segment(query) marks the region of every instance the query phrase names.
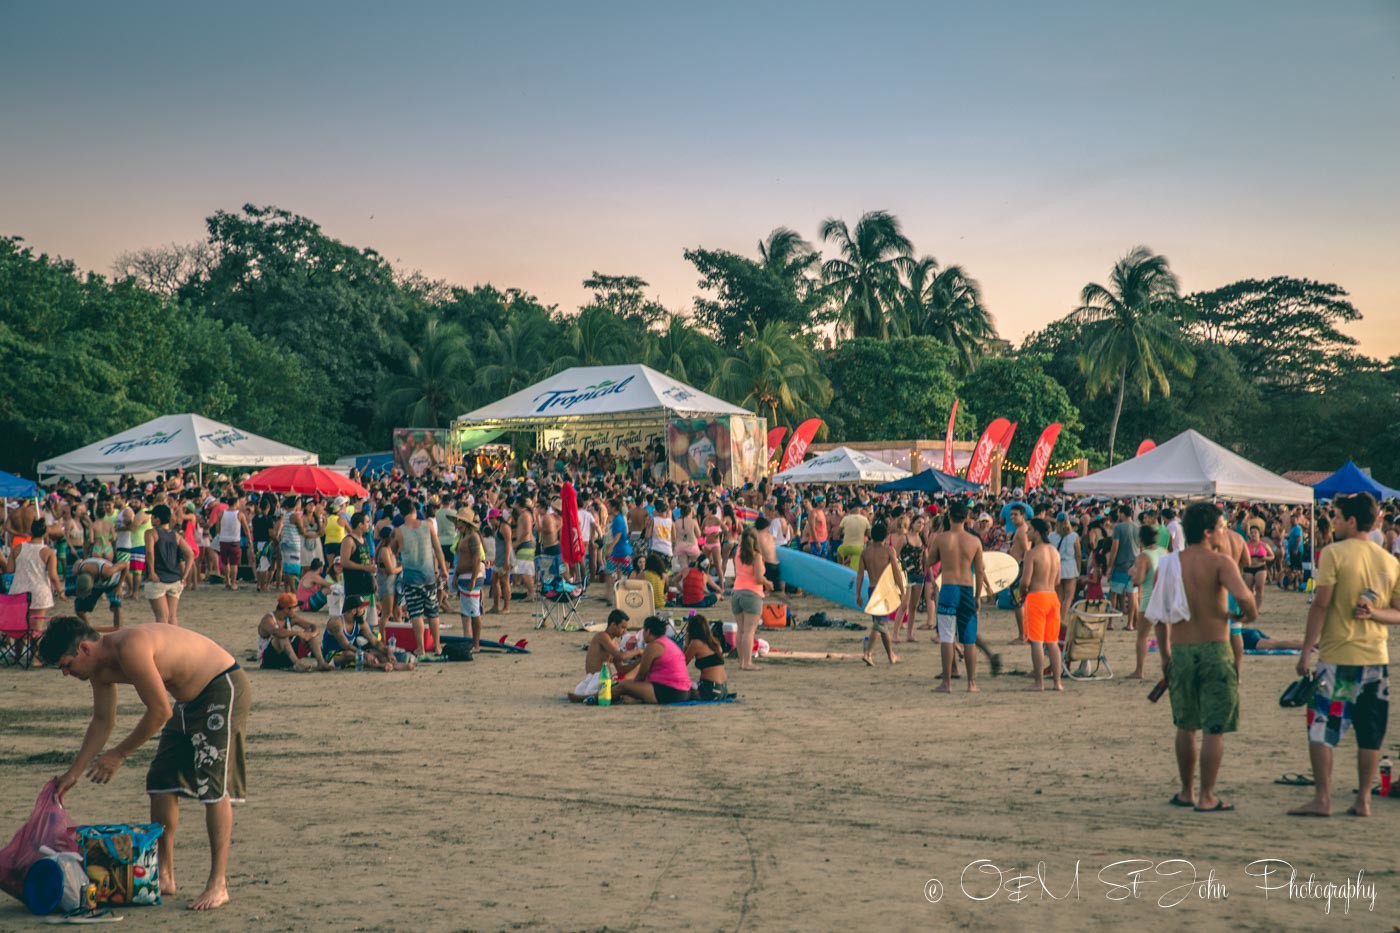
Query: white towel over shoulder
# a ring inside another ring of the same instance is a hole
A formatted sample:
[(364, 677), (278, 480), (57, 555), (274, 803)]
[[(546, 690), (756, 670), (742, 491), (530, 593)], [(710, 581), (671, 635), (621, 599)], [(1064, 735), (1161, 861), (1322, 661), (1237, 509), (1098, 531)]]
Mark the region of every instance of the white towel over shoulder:
[(1153, 586), (1153, 594), (1143, 612), (1150, 621), (1171, 625), (1189, 619), (1190, 611), (1184, 588), (1178, 553), (1173, 552), (1162, 556), (1158, 563)]

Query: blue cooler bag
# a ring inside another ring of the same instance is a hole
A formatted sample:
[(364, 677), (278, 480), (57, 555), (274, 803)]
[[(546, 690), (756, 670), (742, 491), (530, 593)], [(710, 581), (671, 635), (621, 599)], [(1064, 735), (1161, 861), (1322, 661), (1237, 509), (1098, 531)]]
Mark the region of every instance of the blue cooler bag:
[(97, 888), (97, 903), (117, 906), (136, 905), (156, 905), (161, 904), (157, 842), (164, 829), (160, 824), (108, 824), (77, 827), (77, 835), (87, 877)]

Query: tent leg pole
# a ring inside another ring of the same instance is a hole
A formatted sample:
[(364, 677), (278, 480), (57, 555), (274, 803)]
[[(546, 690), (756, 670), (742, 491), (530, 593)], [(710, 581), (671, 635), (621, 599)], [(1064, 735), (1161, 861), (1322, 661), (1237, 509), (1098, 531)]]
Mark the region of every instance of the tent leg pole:
[(1315, 545), (1316, 525), (1316, 520), (1315, 516), (1316, 508), (1316, 498), (1310, 504), (1309, 545), (1308, 562), (1310, 579), (1316, 574), (1316, 549)]

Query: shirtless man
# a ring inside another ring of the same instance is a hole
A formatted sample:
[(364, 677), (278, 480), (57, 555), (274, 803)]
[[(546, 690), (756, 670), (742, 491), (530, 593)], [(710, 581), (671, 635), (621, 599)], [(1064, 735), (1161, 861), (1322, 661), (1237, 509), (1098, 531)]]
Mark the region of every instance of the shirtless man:
[(1027, 530), (1030, 547), (1023, 562), (1017, 600), (1024, 607), (1026, 636), (1030, 641), (1035, 681), (1027, 690), (1044, 691), (1045, 654), (1048, 650), (1053, 677), (1053, 690), (1062, 692), (1059, 636), (1061, 609), (1056, 588), (1060, 578), (1060, 558), (1057, 548), (1047, 543), (1051, 528), (1043, 518), (1032, 518), (1020, 530)]
[(775, 601), (782, 603), (789, 602), (782, 592), (776, 542), (771, 531), (771, 520), (765, 515), (761, 514), (754, 524), (760, 554), (764, 563), (766, 579), (773, 585), (771, 594)]
[(941, 563), (943, 583), (939, 591), (937, 606), (937, 620), (942, 666), (942, 682), (935, 692), (950, 693), (954, 654), (954, 638), (963, 645), (968, 679), (967, 692), (980, 692), (976, 684), (976, 652), (978, 607), (987, 586), (981, 541), (965, 528), (968, 515), (966, 503), (959, 500), (949, 506), (950, 529), (934, 536), (929, 549), (929, 565)]
[[(245, 741), (251, 694), (248, 678), (228, 652), (196, 631), (160, 623), (148, 623), (101, 635), (75, 617), (53, 619), (38, 650), (45, 663), (92, 685), (94, 713), (72, 767), (57, 779), (59, 799), (77, 783), (84, 770), (97, 785), (109, 782), (127, 758), (159, 732), (161, 741), (145, 778), (152, 820), (165, 828), (158, 842), (161, 894), (170, 895), (176, 891), (174, 844), (179, 818), (178, 794), (204, 803), (212, 860), (205, 889), (189, 906), (197, 911), (217, 908), (229, 901), (226, 879), (228, 853), (232, 830), (232, 800), (242, 802), (246, 788)], [(132, 684), (147, 709), (129, 736), (103, 754), (102, 750), (115, 726), (118, 684)]]
[[(1014, 531), (1009, 551), (1010, 556), (1020, 565), (1017, 583), (1025, 576), (1024, 558), (1031, 546), (1028, 534), (1028, 517), (1025, 507), (1017, 503), (1010, 507), (1010, 519), (1014, 527)], [(1014, 613), (1018, 631), (1018, 636), (1011, 644), (1026, 644), (1027, 640), (1022, 603), (1019, 598), (1013, 598)]]
[(80, 561), (74, 566), (75, 580), (75, 615), (85, 623), (91, 624), (88, 614), (94, 610), (99, 598), (105, 594), (112, 613), (112, 626), (119, 629), (122, 603), (121, 590), (129, 565), (125, 563), (114, 563), (105, 558), (93, 556)]
[[(886, 542), (887, 528), (884, 522), (877, 521), (871, 528), (869, 544), (862, 550), (856, 571), (855, 592), (859, 602), (863, 582), (868, 578), (872, 592), (888, 568), (892, 568), (902, 604), (906, 591), (905, 577), (894, 550)], [(869, 666), (873, 666), (872, 654), (875, 634), (879, 634), (890, 664), (898, 664), (899, 658), (893, 653), (887, 624), (888, 614), (871, 616), (871, 635), (866, 641), (862, 661)]]
[(606, 629), (595, 634), (588, 645), (585, 662), (585, 677), (567, 696), (571, 702), (582, 703), (598, 694), (601, 671), (605, 663), (611, 662), (615, 671), (614, 680), (624, 679), (636, 669), (642, 650), (621, 651), (617, 642), (626, 634), (630, 617), (621, 610), (615, 609), (608, 615)]
[[(1241, 571), (1248, 565), (1247, 545), (1244, 537), (1227, 525), (1214, 544), (1216, 550), (1230, 557)], [(1244, 647), (1241, 621), (1238, 604), (1232, 594), (1226, 598), (1229, 621), (1229, 640), (1236, 666), (1242, 674), (1242, 664)]]
[(29, 538), (31, 526), (38, 517), (38, 510), (33, 500), (20, 500), (17, 506), (9, 508), (5, 528), (7, 542), (11, 548), (16, 546), (16, 539), (23, 541)]
[(535, 537), (535, 528), (536, 522), (533, 498), (527, 494), (520, 498), (512, 529), (513, 554), (512, 571), (518, 565), (518, 573), (524, 585), (526, 600), (534, 601), (536, 587), (534, 563), (537, 552), (537, 543)]
[[(1237, 730), (1239, 710), (1239, 671), (1228, 646), (1230, 622), (1225, 595), (1233, 595), (1246, 620), (1252, 621), (1257, 614), (1252, 592), (1245, 584), (1237, 562), (1221, 551), (1226, 528), (1222, 511), (1211, 502), (1197, 502), (1188, 507), (1183, 518), (1186, 546), (1180, 553), (1180, 569), (1191, 618), (1170, 626), (1157, 622), (1156, 630), (1163, 673), (1168, 681), (1176, 734), (1175, 745), (1181, 788), (1169, 803), (1210, 813), (1235, 809), (1215, 796), (1215, 786), (1223, 755), (1224, 734)], [(1200, 795), (1192, 795), (1197, 758), (1196, 732), (1205, 732), (1200, 749)]]

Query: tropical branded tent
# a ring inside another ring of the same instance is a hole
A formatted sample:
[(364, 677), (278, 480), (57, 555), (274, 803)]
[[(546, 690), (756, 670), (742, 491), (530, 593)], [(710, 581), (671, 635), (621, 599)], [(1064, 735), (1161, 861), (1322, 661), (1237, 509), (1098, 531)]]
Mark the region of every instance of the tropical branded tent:
[(757, 480), (766, 470), (766, 420), (742, 408), (720, 400), (641, 364), (571, 368), (455, 420), (453, 446), (465, 432), (504, 431), (534, 433), (539, 448), (591, 450), (609, 448), (616, 452), (663, 441), (667, 447), (670, 479), (680, 481), (708, 479), (712, 468), (717, 468), (726, 484)]
[(792, 484), (814, 483), (823, 484), (858, 483), (881, 483), (909, 478), (911, 474), (902, 468), (888, 464), (883, 461), (857, 450), (841, 446), (797, 466), (777, 474), (773, 478), (774, 482)]
[(95, 443), (39, 464), (39, 474), (73, 477), (114, 477), (130, 473), (142, 473), (209, 466), (230, 468), (263, 467), (293, 463), (317, 464), (317, 455), (212, 420), (196, 414), (176, 414), (157, 418)]

